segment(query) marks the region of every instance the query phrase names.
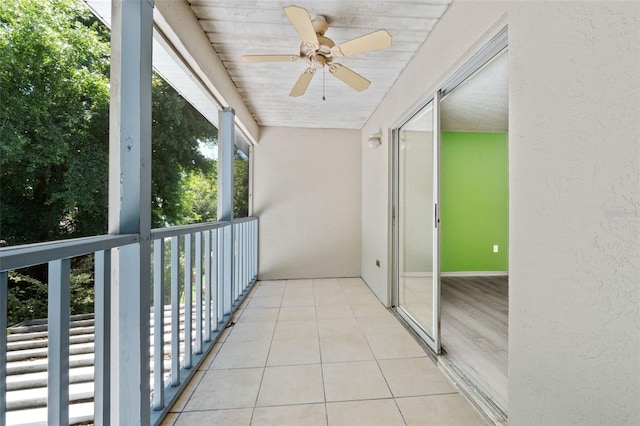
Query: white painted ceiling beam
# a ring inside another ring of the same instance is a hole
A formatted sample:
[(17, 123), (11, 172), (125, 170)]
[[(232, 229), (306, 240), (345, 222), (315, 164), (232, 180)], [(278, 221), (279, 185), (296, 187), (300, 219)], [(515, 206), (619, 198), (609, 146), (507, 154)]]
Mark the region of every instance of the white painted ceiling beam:
[[(270, 39), (271, 37), (282, 38), (291, 37), (292, 45), (299, 39), (295, 29), (290, 25), (288, 21), (283, 21), (284, 25), (277, 25), (266, 23), (239, 22), (207, 20), (199, 20), (201, 27), (207, 34), (211, 33), (243, 35), (250, 34), (261, 35)], [(337, 44), (382, 28), (388, 29), (394, 37), (394, 41), (415, 42), (421, 43), (424, 39), (424, 32), (431, 30), (437, 21), (435, 20), (426, 20), (419, 26), (424, 28), (402, 26), (396, 24), (391, 28), (387, 28), (383, 26), (352, 27), (330, 26), (325, 35)], [(412, 24), (419, 21), (412, 20)]]
[[(402, 21), (406, 21), (407, 26), (400, 25), (399, 21), (387, 15), (373, 15), (333, 16), (324, 11), (322, 14), (326, 19), (332, 29), (344, 28), (349, 29), (369, 29), (373, 30), (381, 28), (385, 28), (389, 30), (402, 30), (408, 27), (420, 31), (429, 31), (438, 19), (414, 16), (404, 16)], [(269, 25), (274, 25), (273, 22), (277, 20), (286, 20), (287, 18), (282, 9), (263, 10), (261, 14), (255, 15), (251, 9), (233, 9), (217, 7), (192, 7), (193, 10), (196, 14), (201, 22), (242, 22), (250, 26), (254, 24)]]
[[(385, 67), (389, 67), (403, 69), (406, 62), (412, 57), (414, 52), (397, 52), (390, 48), (385, 50), (384, 61), (380, 61), (380, 58), (372, 53), (370, 54), (363, 54), (351, 57), (344, 58), (340, 58), (340, 62), (348, 66), (354, 64), (360, 64), (368, 66)], [(224, 53), (218, 54), (224, 63), (241, 64), (246, 67), (246, 64), (241, 59), (243, 53), (235, 51), (236, 52)], [(287, 52), (274, 49), (274, 53), (278, 54)], [(264, 63), (268, 66), (276, 63)], [(261, 54), (265, 52), (264, 50), (259, 50)]]
[(220, 103), (225, 107), (230, 106), (236, 110), (236, 123), (254, 143), (259, 140), (259, 127), (244, 101), (200, 26), (197, 20), (186, 1), (166, 0), (155, 0), (156, 13), (154, 15), (154, 22), (159, 31), (167, 38), (180, 53), (188, 64)]
[[(398, 0), (376, 1), (361, 1), (325, 0), (320, 3), (316, 1), (298, 0), (294, 4), (308, 9), (311, 15), (318, 11), (330, 11), (345, 14), (357, 14), (361, 15), (374, 14), (379, 14), (387, 16), (433, 16), (434, 12), (440, 16), (447, 8), (451, 0), (438, 0), (416, 1)], [(245, 9), (278, 10), (293, 3), (289, 0), (217, 0), (213, 2), (209, 0), (190, 0), (192, 7), (221, 7), (227, 9), (237, 8)]]

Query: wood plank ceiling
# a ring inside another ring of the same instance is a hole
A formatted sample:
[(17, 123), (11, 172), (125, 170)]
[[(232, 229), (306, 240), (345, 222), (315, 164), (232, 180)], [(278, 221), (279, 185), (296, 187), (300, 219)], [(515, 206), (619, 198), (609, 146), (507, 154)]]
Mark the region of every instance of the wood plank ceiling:
[[(451, 0), (398, 0), (392, 1), (302, 0), (188, 0), (190, 6), (259, 125), (270, 126), (319, 128), (361, 128), (438, 21), (446, 11)], [(300, 50), (300, 38), (282, 8), (294, 3), (298, 6), (306, 8), (313, 19), (320, 14), (326, 18), (329, 28), (325, 35), (337, 44), (382, 29), (388, 30), (394, 39), (390, 48), (343, 58), (336, 61), (360, 74), (372, 82), (369, 89), (358, 93), (328, 72), (317, 72), (304, 96), (295, 98), (288, 95), (298, 77), (307, 66), (305, 61), (249, 64), (241, 61), (241, 56), (248, 54), (298, 54)], [(326, 99), (323, 101), (323, 79)]]

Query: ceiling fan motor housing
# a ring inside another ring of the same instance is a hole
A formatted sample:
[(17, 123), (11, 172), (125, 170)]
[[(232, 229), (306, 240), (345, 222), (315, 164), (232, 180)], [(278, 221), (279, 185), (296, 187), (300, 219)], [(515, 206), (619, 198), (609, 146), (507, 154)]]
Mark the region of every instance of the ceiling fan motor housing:
[(332, 49), (335, 45), (334, 41), (324, 36), (324, 35), (328, 28), (328, 24), (324, 16), (318, 16), (311, 21), (318, 40), (319, 46), (318, 48), (303, 41), (300, 48), (300, 55), (316, 68), (319, 69), (326, 64), (330, 64), (333, 60)]
[(317, 36), (321, 46), (317, 49), (310, 48), (303, 42), (300, 49), (300, 56), (305, 59), (310, 63), (320, 62), (323, 64), (327, 63), (331, 63), (334, 59), (332, 54), (331, 49), (335, 44), (332, 40), (322, 36)]

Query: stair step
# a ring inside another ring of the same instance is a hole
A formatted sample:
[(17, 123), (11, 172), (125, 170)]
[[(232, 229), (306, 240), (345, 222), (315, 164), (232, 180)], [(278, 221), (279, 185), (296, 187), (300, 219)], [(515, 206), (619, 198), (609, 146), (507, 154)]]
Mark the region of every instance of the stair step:
[[(48, 391), (46, 387), (35, 388), (9, 392), (6, 395), (6, 407), (7, 411), (13, 411), (23, 409), (38, 408), (47, 406), (47, 397)], [(94, 386), (91, 381), (90, 383), (78, 383), (69, 385), (69, 401), (84, 401), (93, 399)]]
[[(48, 347), (43, 347), (41, 348), (29, 349), (13, 351), (7, 353), (7, 362), (11, 362), (37, 359), (44, 358), (46, 359), (48, 355)], [(70, 355), (74, 355), (92, 353), (94, 352), (94, 342), (89, 343), (73, 344), (69, 345), (69, 351)]]
[[(47, 407), (12, 411), (6, 412), (6, 424), (14, 426), (47, 426)], [(82, 402), (69, 405), (69, 424), (84, 424), (92, 422), (94, 409), (93, 402)]]
[[(38, 339), (36, 340), (24, 340), (18, 341), (8, 342), (7, 347), (7, 352), (25, 350), (29, 349), (46, 348), (48, 345), (48, 339)], [(94, 337), (93, 332), (91, 334), (87, 334), (75, 335), (70, 336), (70, 344), (74, 344), (89, 343), (94, 341)]]
[[(47, 371), (39, 372), (8, 376), (6, 385), (7, 387), (7, 391), (12, 391), (43, 387), (47, 387)], [(71, 368), (69, 372), (69, 377), (70, 383), (75, 383), (92, 382), (94, 379), (94, 366), (86, 367)]]
[[(47, 421), (48, 344), (47, 319), (41, 319), (22, 323), (7, 329), (7, 377), (6, 381), (7, 415), (7, 425), (45, 425)], [(94, 318), (93, 314), (71, 316), (69, 353), (70, 424), (89, 423), (93, 420), (94, 368)], [(163, 382), (167, 383), (170, 376), (171, 362), (171, 343), (172, 321), (170, 306), (165, 306), (163, 322)], [(150, 385), (153, 386), (154, 369), (153, 348), (154, 335), (153, 322), (153, 312), (151, 312), (150, 325), (151, 346), (149, 350)], [(181, 357), (184, 350), (185, 310), (181, 309), (178, 329)], [(195, 336), (196, 323), (194, 317), (191, 322), (193, 336)]]
[[(47, 358), (39, 359), (27, 361), (20, 361), (9, 363), (7, 365), (7, 376), (14, 375), (32, 373), (47, 371)], [(70, 356), (69, 364), (70, 368), (93, 366), (94, 358), (93, 353), (86, 354), (74, 355)]]
[[(41, 339), (46, 341), (48, 335), (47, 331), (29, 332), (22, 333), (16, 334), (11, 334), (11, 330), (8, 328), (7, 343), (14, 342), (33, 340), (37, 340)], [(70, 329), (70, 336), (80, 335), (87, 334), (94, 334), (94, 327), (92, 326), (90, 327), (78, 327)]]
[[(25, 325), (19, 325), (13, 326), (8, 329), (10, 333), (23, 333), (40, 332), (47, 331), (48, 327), (45, 319), (43, 324)], [(72, 320), (70, 324), (72, 328), (89, 327), (94, 325), (94, 319), (83, 319), (81, 320)]]

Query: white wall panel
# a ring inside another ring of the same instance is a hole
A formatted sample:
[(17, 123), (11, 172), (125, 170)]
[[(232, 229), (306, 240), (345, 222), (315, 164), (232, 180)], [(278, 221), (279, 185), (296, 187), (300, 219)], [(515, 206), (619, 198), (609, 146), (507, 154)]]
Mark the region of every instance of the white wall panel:
[[(506, 24), (509, 28), (510, 232), (509, 405), (510, 425), (640, 424), (640, 135), (640, 3), (634, 2), (482, 2), (454, 2), (364, 127), (361, 140), (382, 129), (385, 136), (382, 149), (363, 152), (362, 183), (362, 276), (381, 299), (386, 300), (390, 278), (390, 240), (389, 223), (390, 153), (388, 132)], [(375, 258), (386, 260), (379, 269), (374, 264)]]
[(360, 277), (361, 211), (361, 152), (360, 131), (353, 130), (283, 128), (262, 127), (260, 143), (254, 147), (254, 214), (260, 218), (260, 245), (259, 278), (264, 279), (339, 277)]

